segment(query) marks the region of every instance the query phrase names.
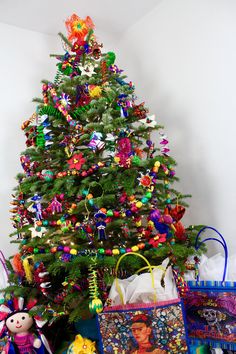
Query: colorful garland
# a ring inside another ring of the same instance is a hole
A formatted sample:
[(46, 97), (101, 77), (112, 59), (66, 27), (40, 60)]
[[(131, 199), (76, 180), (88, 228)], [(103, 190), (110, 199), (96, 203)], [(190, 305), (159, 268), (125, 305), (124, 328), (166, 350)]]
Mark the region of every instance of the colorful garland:
[(79, 124), (74, 120), (73, 119), (66, 109), (60, 102), (61, 101), (59, 97), (58, 97), (55, 89), (52, 84), (48, 83), (50, 84), (44, 84), (43, 87), (43, 96), (44, 104), (47, 105), (48, 105), (48, 92), (49, 92), (52, 98), (56, 108), (61, 112), (66, 119), (70, 126), (78, 130), (83, 131), (83, 126)]
[[(69, 254), (73, 256), (89, 256), (87, 255), (94, 256), (100, 255), (107, 256), (116, 256), (132, 252), (138, 252), (145, 249), (151, 249), (156, 250), (164, 245), (160, 242), (156, 248), (156, 244), (152, 241), (155, 239), (162, 238), (164, 235), (157, 235), (148, 241), (139, 243), (131, 247), (123, 248), (125, 247), (119, 247), (111, 249), (107, 249), (101, 248), (97, 249), (88, 249), (80, 251), (74, 248), (67, 246), (60, 245), (58, 246), (54, 246), (50, 248), (36, 247), (35, 248), (30, 246), (23, 245), (22, 251), (27, 254), (54, 253), (61, 252), (65, 254)], [(171, 240), (171, 244), (175, 243)]]

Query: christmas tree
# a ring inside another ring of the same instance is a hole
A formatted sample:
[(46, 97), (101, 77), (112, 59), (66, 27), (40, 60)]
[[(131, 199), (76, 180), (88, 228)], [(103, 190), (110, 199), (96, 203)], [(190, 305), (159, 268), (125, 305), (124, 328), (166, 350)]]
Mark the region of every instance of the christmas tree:
[[(68, 38), (60, 34), (66, 52), (61, 55), (52, 55), (58, 59), (56, 76), (54, 82), (43, 81), (42, 98), (33, 99), (38, 104), (32, 117), (21, 125), (26, 137), (26, 149), (20, 156), (23, 172), (17, 176), (18, 183), (13, 196), (12, 218), (15, 231), (11, 236), (18, 236), (14, 242), (19, 243), (19, 252), (11, 260), (10, 287), (6, 290), (16, 296), (35, 296), (46, 309), (43, 314), (47, 317), (68, 316), (68, 321), (72, 322), (101, 311), (114, 277), (114, 267), (120, 255), (129, 252), (140, 252), (154, 265), (159, 265), (164, 258), (169, 257), (170, 261), (180, 272), (184, 271), (188, 256), (194, 254), (194, 241), (199, 227), (184, 227), (181, 221), (187, 205), (184, 199), (189, 195), (182, 195), (173, 186), (177, 178), (174, 171), (175, 161), (169, 154), (168, 141), (154, 115), (150, 114), (144, 103), (138, 103), (133, 83), (127, 81), (123, 72), (115, 63), (116, 58), (114, 52), (102, 53), (102, 44), (98, 43), (94, 33), (94, 25), (89, 16), (84, 20), (74, 14), (66, 22)], [(123, 262), (119, 276), (127, 277), (143, 266), (142, 261), (132, 256)], [(154, 142), (150, 134), (155, 131), (159, 131), (160, 143)]]

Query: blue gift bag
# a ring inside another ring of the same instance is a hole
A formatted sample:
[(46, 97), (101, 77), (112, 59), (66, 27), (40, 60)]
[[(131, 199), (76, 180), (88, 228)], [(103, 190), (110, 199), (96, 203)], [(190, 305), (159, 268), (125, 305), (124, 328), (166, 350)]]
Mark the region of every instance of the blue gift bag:
[[(187, 322), (187, 330), (190, 343), (197, 345), (204, 344), (208, 344), (212, 347), (232, 350), (236, 350), (236, 282), (225, 281), (228, 259), (228, 252), (226, 243), (223, 237), (218, 231), (211, 227), (204, 227), (197, 235), (195, 247), (198, 249), (202, 243), (212, 240), (220, 243), (223, 247), (225, 254), (225, 265), (224, 265), (222, 281), (188, 281), (188, 283), (190, 290), (186, 295), (184, 299)], [(212, 230), (217, 233), (217, 234), (220, 239), (209, 237), (199, 241), (201, 234), (207, 230)]]

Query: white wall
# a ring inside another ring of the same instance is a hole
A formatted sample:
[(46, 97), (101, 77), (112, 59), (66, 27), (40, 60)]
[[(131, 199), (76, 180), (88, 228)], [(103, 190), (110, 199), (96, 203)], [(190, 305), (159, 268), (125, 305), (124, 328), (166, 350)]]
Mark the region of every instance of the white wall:
[(6, 255), (10, 255), (16, 249), (16, 245), (10, 245), (9, 233), (15, 231), (11, 225), (9, 209), (11, 209), (10, 202), (13, 187), (17, 184), (15, 178), (16, 174), (22, 171), (19, 159), (21, 151), (25, 150), (25, 139), (22, 130), (20, 129), (22, 122), (29, 118), (35, 110), (36, 105), (31, 102), (33, 97), (40, 97), (41, 93), (41, 80), (44, 78), (53, 79), (55, 72), (55, 59), (49, 59), (49, 53), (58, 52), (59, 45), (53, 36), (48, 36), (0, 23), (1, 51), (0, 61), (1, 75), (0, 85), (1, 99), (1, 103), (0, 158), (1, 181), (0, 186), (0, 221), (1, 235), (0, 248)]
[[(156, 113), (159, 122), (164, 125), (170, 141), (171, 153), (178, 163), (177, 171), (180, 181), (177, 188), (182, 192), (191, 193), (190, 207), (184, 220), (186, 224), (203, 224), (215, 226), (227, 239), (232, 254), (235, 247), (234, 234), (235, 230), (234, 219), (236, 213), (234, 176), (236, 168), (234, 161), (234, 151), (236, 146), (234, 117), (236, 113), (235, 86), (236, 78), (236, 22), (236, 4), (234, 0), (163, 0), (158, 6), (118, 40), (107, 33), (99, 33), (99, 40), (103, 41), (106, 50), (114, 50), (117, 55), (117, 62), (136, 86), (136, 91), (141, 101), (145, 100), (151, 111)], [(7, 255), (13, 252), (8, 235), (12, 230), (9, 212), (9, 205), (12, 189), (16, 184), (14, 177), (21, 169), (19, 161), (20, 152), (25, 149), (24, 137), (19, 125), (34, 112), (35, 106), (31, 101), (32, 97), (41, 95), (41, 78), (53, 79), (55, 72), (55, 60), (49, 58), (49, 53), (62, 52), (59, 38), (21, 29), (0, 23), (1, 49), (0, 63), (1, 71), (0, 87), (1, 97), (0, 166), (1, 173), (0, 198), (1, 247)]]
[(231, 254), (235, 252), (235, 243), (236, 230), (234, 222), (236, 214), (236, 191), (235, 182), (236, 166), (235, 162), (236, 140), (235, 136), (236, 130), (235, 118), (236, 114), (236, 21), (236, 2), (228, 0), (163, 0), (156, 8), (135, 25), (122, 37), (117, 45), (119, 65), (128, 73), (129, 79), (134, 82), (140, 101), (144, 100), (152, 113), (156, 113), (159, 123), (165, 125), (165, 129), (170, 141), (171, 153), (178, 163), (177, 174), (181, 179), (177, 189), (185, 193), (191, 193), (192, 197), (188, 211), (184, 220), (185, 224), (201, 224), (210, 225), (216, 228), (224, 235), (227, 240)]
[[(8, 211), (13, 207), (10, 205), (12, 190), (17, 184), (15, 178), (16, 174), (23, 171), (19, 159), (21, 152), (25, 150), (25, 139), (24, 134), (20, 127), (22, 123), (30, 117), (35, 110), (37, 104), (31, 103), (32, 97), (41, 97), (41, 79), (53, 80), (56, 72), (56, 60), (48, 56), (52, 53), (64, 54), (61, 43), (60, 38), (56, 36), (51, 36), (0, 23), (1, 53), (0, 58), (1, 78), (0, 82), (1, 104), (1, 119), (0, 142), (0, 202), (0, 224), (1, 234), (0, 249), (8, 256), (12, 254), (17, 250), (18, 246), (10, 244), (11, 239), (7, 236), (14, 231), (10, 219), (11, 215)], [(104, 40), (105, 50), (113, 50), (114, 38), (108, 33), (103, 33), (98, 31), (97, 35), (100, 42)]]

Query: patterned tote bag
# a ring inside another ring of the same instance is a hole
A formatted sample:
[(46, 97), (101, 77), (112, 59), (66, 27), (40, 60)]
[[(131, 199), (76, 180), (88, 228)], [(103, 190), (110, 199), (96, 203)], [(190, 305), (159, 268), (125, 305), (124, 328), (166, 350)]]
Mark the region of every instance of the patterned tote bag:
[(100, 349), (99, 353), (108, 354), (138, 354), (142, 353), (163, 354), (181, 354), (188, 353), (188, 349), (185, 331), (185, 322), (183, 314), (183, 308), (181, 300), (178, 298), (173, 300), (163, 301), (157, 301), (155, 293), (155, 284), (152, 267), (145, 257), (136, 253), (131, 252), (121, 256), (118, 261), (116, 267), (116, 277), (115, 282), (120, 295), (122, 296), (119, 286), (119, 281), (117, 277), (117, 272), (119, 265), (123, 258), (132, 254), (142, 258), (147, 263), (150, 273), (150, 281), (154, 290), (154, 298), (152, 303), (136, 303), (105, 307), (103, 312), (98, 315), (98, 321), (100, 332)]
[[(197, 235), (195, 247), (198, 249), (202, 243), (212, 240), (221, 244), (224, 250), (225, 258), (222, 281), (199, 281), (198, 279), (195, 281), (188, 281), (188, 283), (190, 290), (185, 296), (184, 301), (187, 323), (187, 330), (190, 343), (197, 345), (198, 344), (208, 344), (212, 347), (232, 350), (236, 350), (236, 282), (225, 281), (228, 261), (228, 249), (224, 238), (217, 230), (211, 227), (204, 227)], [(207, 230), (210, 230), (216, 232), (218, 238), (212, 237), (208, 237), (200, 241), (201, 234)]]

